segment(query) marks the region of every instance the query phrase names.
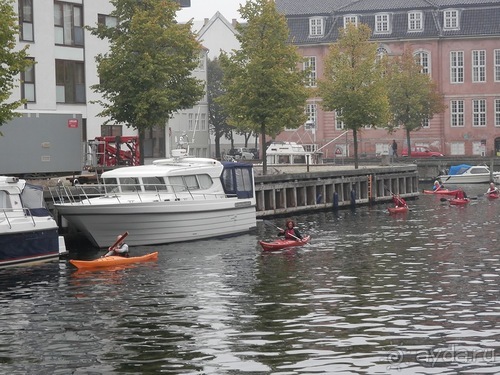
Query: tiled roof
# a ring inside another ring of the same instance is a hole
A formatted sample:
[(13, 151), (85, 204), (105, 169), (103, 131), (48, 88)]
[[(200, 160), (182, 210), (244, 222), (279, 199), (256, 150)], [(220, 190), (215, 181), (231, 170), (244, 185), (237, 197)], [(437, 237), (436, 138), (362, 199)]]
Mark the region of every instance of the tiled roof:
[(321, 15), (330, 14), (343, 7), (355, 1), (356, 0), (275, 0), (275, 3), (277, 11), (288, 16), (299, 15)]
[[(343, 15), (354, 14), (359, 16), (358, 22), (367, 24), (373, 31), (375, 26), (374, 13), (389, 12), (391, 28), (390, 33), (381, 34), (373, 33), (372, 38), (378, 40), (401, 38), (402, 39), (412, 39), (465, 36), (495, 35), (500, 37), (500, 0), (368, 0), (346, 1), (344, 6), (340, 6), (341, 1), (331, 0), (322, 0), (301, 2), (303, 0), (275, 0), (279, 11), (287, 16), (288, 25), (290, 30), (290, 38), (294, 44), (302, 45), (331, 43), (337, 40), (339, 28), (343, 26)], [(443, 19), (443, 9), (455, 8), (460, 11), (460, 30), (446, 30), (442, 29)], [(309, 37), (309, 17), (316, 15), (325, 17), (325, 31), (322, 37)], [(408, 14), (409, 10), (422, 10), (424, 26), (423, 31), (408, 31)], [(300, 9), (308, 3), (314, 3), (321, 12), (315, 13), (310, 6), (300, 13)], [(328, 3), (332, 10), (328, 12), (324, 6)], [(292, 13), (283, 12), (284, 9)]]
[(356, 12), (377, 11), (381, 9), (385, 9), (398, 10), (405, 9), (409, 10), (418, 9), (426, 9), (434, 6), (430, 1), (424, 0), (359, 0), (352, 3), (338, 10), (343, 13), (349, 12), (351, 13)]

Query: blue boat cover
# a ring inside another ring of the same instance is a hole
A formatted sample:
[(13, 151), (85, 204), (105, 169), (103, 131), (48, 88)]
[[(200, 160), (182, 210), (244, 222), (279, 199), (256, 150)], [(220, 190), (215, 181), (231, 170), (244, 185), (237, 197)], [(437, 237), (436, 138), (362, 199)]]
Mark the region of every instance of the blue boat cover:
[(449, 170), (448, 175), (458, 175), (463, 173), (472, 166), (470, 165), (464, 164), (460, 164), (462, 165), (451, 166)]

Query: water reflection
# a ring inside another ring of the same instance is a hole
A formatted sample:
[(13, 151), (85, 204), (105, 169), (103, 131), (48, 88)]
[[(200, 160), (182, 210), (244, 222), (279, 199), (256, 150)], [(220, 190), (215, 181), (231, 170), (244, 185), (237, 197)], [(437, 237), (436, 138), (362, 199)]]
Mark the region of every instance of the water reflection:
[[(405, 373), (414, 374), (500, 372), (498, 354), (500, 305), (498, 232), (500, 203), (479, 197), (464, 207), (454, 207), (434, 196), (423, 196), (410, 203), (411, 211), (403, 215), (388, 215), (385, 205), (334, 212), (324, 212), (296, 217), (302, 232), (312, 234), (312, 242), (304, 247), (262, 255), (256, 240), (274, 238), (277, 231), (260, 223), (257, 233), (226, 239), (161, 246), (159, 261), (100, 271), (77, 271), (65, 261), (21, 269), (0, 271), (1, 322), (0, 363), (5, 373), (104, 374), (122, 373), (221, 374), (311, 374)], [(151, 252), (153, 248), (145, 246), (132, 249), (137, 255)], [(99, 256), (90, 250), (85, 256)], [(467, 195), (479, 195), (472, 190)]]

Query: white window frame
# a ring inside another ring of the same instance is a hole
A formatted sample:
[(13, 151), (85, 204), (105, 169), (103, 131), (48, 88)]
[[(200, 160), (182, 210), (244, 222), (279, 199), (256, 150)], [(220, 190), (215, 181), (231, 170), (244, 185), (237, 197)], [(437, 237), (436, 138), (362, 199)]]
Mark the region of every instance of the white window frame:
[(345, 27), (346, 29), (348, 24), (353, 24), (356, 28), (358, 25), (358, 16), (356, 15), (345, 15), (343, 18), (344, 29)]
[(446, 30), (456, 30), (460, 28), (459, 17), (459, 10), (455, 9), (449, 9), (443, 11), (443, 28)]
[(345, 129), (345, 125), (344, 122), (339, 120), (340, 112), (336, 110), (335, 113), (335, 129), (338, 130), (343, 130)]
[(460, 127), (464, 127), (464, 100), (451, 100), (450, 103), (450, 126), (453, 128)]
[(324, 18), (322, 17), (314, 17), (309, 19), (309, 35), (315, 37), (324, 35)]
[(496, 82), (500, 82), (500, 49), (495, 49), (493, 59), (494, 57), (494, 81)]
[(484, 99), (473, 99), (472, 102), (472, 126), (475, 127), (486, 127), (486, 100)]
[(423, 31), (423, 12), (419, 11), (412, 11), (408, 12), (408, 31), (412, 32), (413, 31)]
[(451, 142), (450, 145), (450, 155), (465, 155), (465, 143), (463, 142)]
[(450, 51), (450, 82), (456, 84), (460, 83), (464, 83), (464, 51)]
[(424, 50), (419, 50), (414, 53), (415, 60), (421, 65), (421, 72), (427, 74), (431, 75), (430, 53)]
[(306, 110), (307, 122), (312, 123), (314, 124), (314, 128), (316, 128), (317, 124), (317, 104), (312, 103), (308, 103), (307, 105), (306, 103)]
[(472, 50), (472, 82), (477, 83), (486, 82), (486, 50)]
[(496, 127), (500, 127), (500, 99), (495, 99), (495, 125)]
[(375, 33), (382, 33), (386, 34), (391, 32), (390, 15), (389, 13), (378, 13), (380, 14), (375, 14)]
[(303, 65), (303, 69), (308, 71), (306, 78), (306, 86), (309, 87), (316, 87), (317, 83), (317, 71), (316, 69), (317, 65), (317, 61), (316, 56), (306, 56), (304, 59)]
[(422, 121), (421, 126), (422, 128), (429, 129), (430, 127), (430, 119), (427, 118)]

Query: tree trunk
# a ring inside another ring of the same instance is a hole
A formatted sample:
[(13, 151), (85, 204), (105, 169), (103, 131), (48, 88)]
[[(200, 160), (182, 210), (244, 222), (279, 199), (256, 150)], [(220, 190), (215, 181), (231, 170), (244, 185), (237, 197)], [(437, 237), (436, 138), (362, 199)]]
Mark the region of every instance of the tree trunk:
[(411, 146), (410, 133), (410, 132), (407, 128), (406, 131), (406, 135), (407, 147), (408, 153), (407, 151), (408, 158), (411, 157), (411, 149), (410, 144)]
[(261, 124), (261, 147), (262, 161), (263, 171), (263, 175), (267, 175), (267, 167), (266, 148), (266, 131), (265, 124)]
[(357, 130), (355, 129), (353, 129), (353, 134), (354, 152), (354, 162), (355, 169), (358, 169), (359, 165), (358, 154), (358, 147), (357, 134)]
[(215, 157), (217, 160), (221, 160), (220, 147), (220, 134), (217, 132), (215, 132), (215, 136), (214, 140), (215, 146)]
[(140, 154), (139, 161), (140, 165), (144, 165), (144, 151), (145, 133), (143, 128), (139, 129), (139, 150)]

